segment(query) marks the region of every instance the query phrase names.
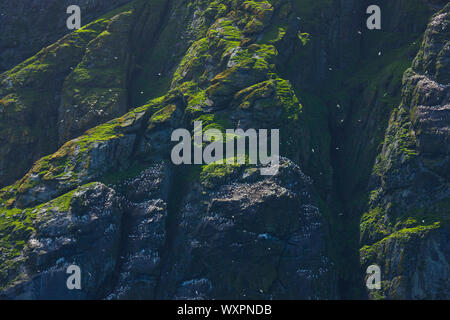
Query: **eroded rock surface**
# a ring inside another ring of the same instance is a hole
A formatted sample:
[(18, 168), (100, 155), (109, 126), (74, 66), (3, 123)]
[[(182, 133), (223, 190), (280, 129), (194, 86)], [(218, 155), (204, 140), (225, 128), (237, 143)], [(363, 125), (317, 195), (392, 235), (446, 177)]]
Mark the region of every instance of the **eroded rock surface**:
[[(216, 172), (205, 169), (201, 183), (194, 186), (188, 194), (179, 214), (179, 222), (176, 239), (173, 244), (173, 252), (167, 274), (163, 273), (162, 282), (167, 283), (174, 282), (175, 299), (324, 299), (336, 297), (336, 293), (334, 268), (326, 252), (326, 242), (327, 228), (324, 217), (319, 208), (318, 199), (311, 187), (311, 180), (301, 172), (299, 168), (289, 160), (283, 159), (277, 175), (263, 178), (256, 168), (237, 168), (230, 179), (226, 183), (213, 187), (207, 182)], [(220, 170), (220, 166), (214, 169)]]
[(450, 23), (450, 6), (447, 6), (434, 16), (427, 29), (422, 46), (410, 69), (405, 72), (403, 83), (403, 96), (401, 104), (393, 113), (387, 132), (383, 149), (375, 165), (373, 179), (378, 188), (371, 192), (370, 211), (363, 216), (361, 224), (361, 241), (364, 246), (361, 250), (361, 260), (364, 267), (375, 261), (383, 268), (383, 290), (380, 294), (390, 298), (424, 299), (429, 298), (449, 299), (449, 240), (450, 230), (448, 225), (450, 192), (449, 176), (450, 114), (450, 86), (448, 82), (450, 53), (449, 49)]
[[(444, 1), (382, 1), (384, 32), (371, 35), (365, 28), (365, 1), (264, 0), (258, 1), (151, 1), (129, 1), (91, 2), (92, 23), (66, 35), (49, 33), (25, 47), (21, 33), (16, 46), (0, 53), (10, 64), (0, 78), (0, 297), (8, 299), (38, 298), (139, 299), (223, 299), (448, 298), (449, 251), (448, 210), (449, 83), (449, 5), (442, 9)], [(194, 121), (202, 121), (204, 129), (280, 129), (281, 164), (276, 176), (262, 176), (257, 167), (246, 164), (174, 165), (170, 159), (172, 131), (183, 127), (193, 133)], [(382, 291), (365, 292), (364, 269), (375, 262), (382, 268)], [(82, 291), (67, 290), (67, 266), (77, 264), (82, 270)], [(8, 57), (17, 50), (32, 57), (21, 63)], [(46, 41), (55, 42), (32, 56), (33, 47), (47, 45)], [(103, 10), (128, 2), (124, 6), (102, 16)], [(2, 32), (0, 48), (12, 40)], [(20, 1), (17, 11), (31, 16)], [(34, 6), (49, 9), (52, 1)]]

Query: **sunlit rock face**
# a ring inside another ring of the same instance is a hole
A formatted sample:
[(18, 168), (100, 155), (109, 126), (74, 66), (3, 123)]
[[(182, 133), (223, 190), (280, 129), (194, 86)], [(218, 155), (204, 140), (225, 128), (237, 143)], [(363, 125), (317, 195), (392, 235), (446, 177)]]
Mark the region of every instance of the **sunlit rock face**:
[[(380, 31), (366, 29), (368, 1), (343, 1), (279, 0), (261, 1), (230, 0), (210, 1), (196, 0), (72, 1), (81, 7), (82, 29), (67, 31), (67, 1), (3, 1), (0, 8), (0, 299), (448, 299), (449, 295), (449, 104), (449, 6), (443, 1), (404, 0), (379, 2), (383, 19)], [(200, 122), (204, 131), (279, 129), (280, 165), (272, 175), (261, 175), (263, 165), (244, 163), (174, 164), (172, 133), (179, 128), (188, 133), (187, 145), (195, 145), (195, 123)], [(381, 290), (367, 290), (366, 268), (380, 266)], [(77, 265), (81, 273), (80, 289), (69, 289), (67, 269)]]

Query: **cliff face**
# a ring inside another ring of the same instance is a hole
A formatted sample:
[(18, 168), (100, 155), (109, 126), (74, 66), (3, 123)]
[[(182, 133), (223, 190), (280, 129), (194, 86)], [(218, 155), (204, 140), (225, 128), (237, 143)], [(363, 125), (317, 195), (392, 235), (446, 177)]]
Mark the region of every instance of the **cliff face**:
[[(129, 74), (136, 57), (137, 40), (150, 42), (158, 28), (167, 5), (167, 0), (144, 5), (143, 3), (136, 3), (109, 14), (89, 24), (83, 30), (71, 33), (10, 70), (3, 73), (0, 78), (1, 112), (0, 126), (2, 141), (0, 167), (1, 176), (0, 185), (4, 186), (13, 182), (25, 174), (36, 160), (55, 151), (67, 141), (82, 134), (85, 130), (124, 114), (132, 107), (128, 105)], [(22, 160), (19, 164), (13, 161), (19, 154)]]
[(361, 228), (361, 241), (364, 246), (361, 250), (361, 260), (363, 265), (367, 265), (370, 261), (376, 260), (384, 270), (383, 294), (390, 298), (422, 299), (427, 298), (448, 298), (449, 288), (449, 234), (448, 220), (450, 194), (449, 171), (450, 104), (449, 67), (450, 6), (448, 5), (434, 16), (427, 28), (421, 48), (412, 65), (405, 73), (403, 80), (403, 91), (401, 104), (394, 110), (389, 123), (382, 151), (378, 157), (373, 171), (373, 182), (374, 188), (371, 195), (369, 212), (362, 217)]
[(67, 8), (71, 5), (78, 5), (82, 10), (82, 23), (86, 24), (90, 22), (95, 18), (130, 1), (131, 0), (112, 0), (108, 1), (96, 0), (48, 0), (44, 1), (34, 0), (20, 0), (16, 1), (3, 1), (0, 5), (0, 72), (9, 69), (38, 52), (42, 48), (51, 44), (64, 35), (70, 32), (66, 26), (66, 21), (68, 17), (66, 13)]
[[(0, 45), (11, 49), (1, 50), (3, 72), (0, 76), (0, 236), (0, 296), (4, 298), (96, 298), (119, 299), (160, 298), (214, 299), (221, 298), (300, 299), (365, 298), (363, 274), (367, 266), (376, 263), (382, 268), (383, 290), (368, 295), (372, 298), (448, 298), (448, 284), (448, 150), (448, 6), (442, 9), (442, 1), (382, 1), (384, 31), (367, 31), (364, 1), (225, 1), (137, 0), (131, 1), (90, 1), (85, 20), (94, 20), (81, 29), (63, 36), (55, 31), (27, 42), (20, 39), (41, 30), (19, 32), (14, 49), (9, 44), (18, 27), (9, 21), (10, 34), (0, 33)], [(193, 131), (194, 121), (203, 121), (204, 130), (280, 128), (281, 165), (277, 175), (264, 177), (253, 165), (174, 166), (170, 161), (171, 133), (180, 127)], [(82, 291), (68, 291), (65, 285), (66, 269), (71, 263), (82, 267)], [(21, 60), (51, 41), (57, 41), (20, 64), (11, 55)], [(31, 17), (30, 7), (16, 6), (19, 13)], [(101, 17), (102, 13), (125, 2), (129, 3)], [(65, 14), (53, 20), (65, 24)], [(10, 2), (6, 12), (13, 10)]]

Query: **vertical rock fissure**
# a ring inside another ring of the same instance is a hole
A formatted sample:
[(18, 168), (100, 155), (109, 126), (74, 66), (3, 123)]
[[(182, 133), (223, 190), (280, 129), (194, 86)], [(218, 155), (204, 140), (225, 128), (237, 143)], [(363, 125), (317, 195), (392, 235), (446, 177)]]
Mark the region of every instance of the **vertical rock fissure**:
[(154, 293), (154, 299), (171, 298), (170, 285), (166, 287), (163, 283), (164, 274), (162, 273), (170, 274), (173, 266), (174, 255), (173, 257), (175, 239), (178, 233), (179, 217), (182, 207), (184, 199), (187, 193), (187, 180), (186, 182), (187, 175), (183, 174), (183, 170), (189, 170), (188, 166), (178, 167), (172, 165), (171, 171), (172, 173), (171, 182), (169, 188), (167, 203), (167, 217), (165, 226), (166, 234), (165, 242), (161, 250), (161, 255), (160, 272), (157, 278)]
[(349, 200), (347, 195), (350, 188), (346, 182), (348, 179), (338, 171), (341, 170), (340, 164), (343, 160), (338, 148), (342, 148), (339, 142), (345, 141), (345, 134), (339, 130), (334, 130), (330, 124), (329, 129), (331, 134), (330, 155), (330, 164), (333, 169), (332, 182), (332, 199), (329, 203), (329, 207), (331, 212), (330, 217), (331, 220), (329, 224), (331, 236), (335, 245), (334, 250), (338, 279), (338, 290), (340, 298), (347, 299), (359, 299), (363, 297), (362, 279), (360, 275), (359, 254), (359, 222), (361, 213), (358, 209), (353, 207)]
[[(119, 246), (118, 253), (117, 257), (114, 271), (112, 275), (112, 279), (111, 284), (112, 282), (111, 290), (113, 291), (117, 289), (119, 284), (121, 271), (125, 260), (125, 254), (129, 251), (127, 247), (128, 242), (127, 239), (131, 231), (131, 223), (132, 225), (131, 216), (131, 208), (132, 204), (127, 200), (123, 196), (123, 200), (122, 204), (123, 208), (123, 212), (121, 222), (121, 228)], [(99, 299), (103, 299), (105, 297), (98, 297)]]
[[(161, 13), (158, 19), (157, 26), (153, 33), (149, 36), (145, 36), (143, 35), (145, 27), (143, 27), (138, 31), (134, 30), (137, 28), (137, 22), (133, 30), (139, 35), (134, 39), (139, 39), (139, 43), (134, 44), (136, 48), (134, 49), (140, 53), (132, 57), (133, 61), (132, 66), (128, 72), (127, 91), (128, 92), (127, 99), (127, 104), (129, 109), (135, 108), (133, 96), (135, 95), (136, 88), (134, 88), (134, 83), (130, 79), (136, 78), (139, 72), (137, 66), (147, 51), (152, 50), (152, 48), (157, 41), (166, 25), (169, 18), (170, 10), (172, 6), (173, 0), (167, 0)], [(145, 45), (142, 45), (142, 41), (145, 39), (147, 40)], [(146, 20), (152, 18), (147, 16)], [(156, 97), (148, 97), (148, 99)], [(144, 8), (143, 12), (147, 11)], [(148, 7), (147, 3), (145, 6)]]

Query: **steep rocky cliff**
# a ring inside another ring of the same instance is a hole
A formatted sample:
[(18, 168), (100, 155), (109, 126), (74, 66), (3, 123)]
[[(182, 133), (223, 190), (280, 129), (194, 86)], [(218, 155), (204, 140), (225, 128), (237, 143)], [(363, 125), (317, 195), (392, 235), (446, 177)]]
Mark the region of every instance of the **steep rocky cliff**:
[(402, 100), (391, 116), (382, 151), (378, 157), (373, 172), (373, 183), (375, 187), (371, 193), (369, 212), (363, 215), (361, 222), (361, 260), (363, 265), (377, 261), (384, 270), (384, 278), (382, 292), (377, 294), (393, 298), (421, 299), (428, 298), (448, 298), (450, 288), (449, 279), (449, 244), (450, 230), (448, 225), (450, 193), (449, 175), (450, 101), (449, 71), (450, 5), (448, 5), (434, 16), (427, 28), (421, 48), (412, 65), (404, 74)]
[[(368, 31), (365, 25), (367, 2), (346, 0), (197, 1), (165, 0), (101, 1), (79, 1), (87, 23), (79, 30), (68, 33), (62, 28), (47, 29), (34, 5), (55, 16), (45, 16), (56, 26), (65, 25), (65, 2), (13, 6), (9, 0), (0, 5), (8, 18), (0, 21), (0, 85), (0, 298), (181, 299), (227, 299), (449, 298), (448, 164), (449, 5), (443, 8), (444, 1), (379, 1), (383, 14), (383, 30)], [(276, 176), (262, 176), (253, 164), (174, 165), (170, 160), (172, 131), (183, 127), (194, 133), (194, 121), (203, 121), (203, 130), (280, 128), (281, 164)], [(365, 292), (365, 267), (377, 263), (382, 269), (383, 290)], [(74, 263), (82, 269), (82, 290), (66, 290), (66, 268)], [(36, 21), (37, 28), (21, 30), (17, 14)], [(101, 14), (126, 2), (123, 7)]]
[(49, 45), (57, 40), (64, 35), (70, 32), (66, 27), (67, 9), (70, 5), (77, 5), (83, 7), (82, 16), (82, 20), (83, 24), (90, 22), (95, 18), (130, 1), (128, 0), (112, 0), (108, 1), (96, 0), (48, 0), (44, 1), (34, 0), (20, 0), (16, 1), (3, 1), (0, 5), (0, 73), (16, 65), (36, 53), (44, 47)]

